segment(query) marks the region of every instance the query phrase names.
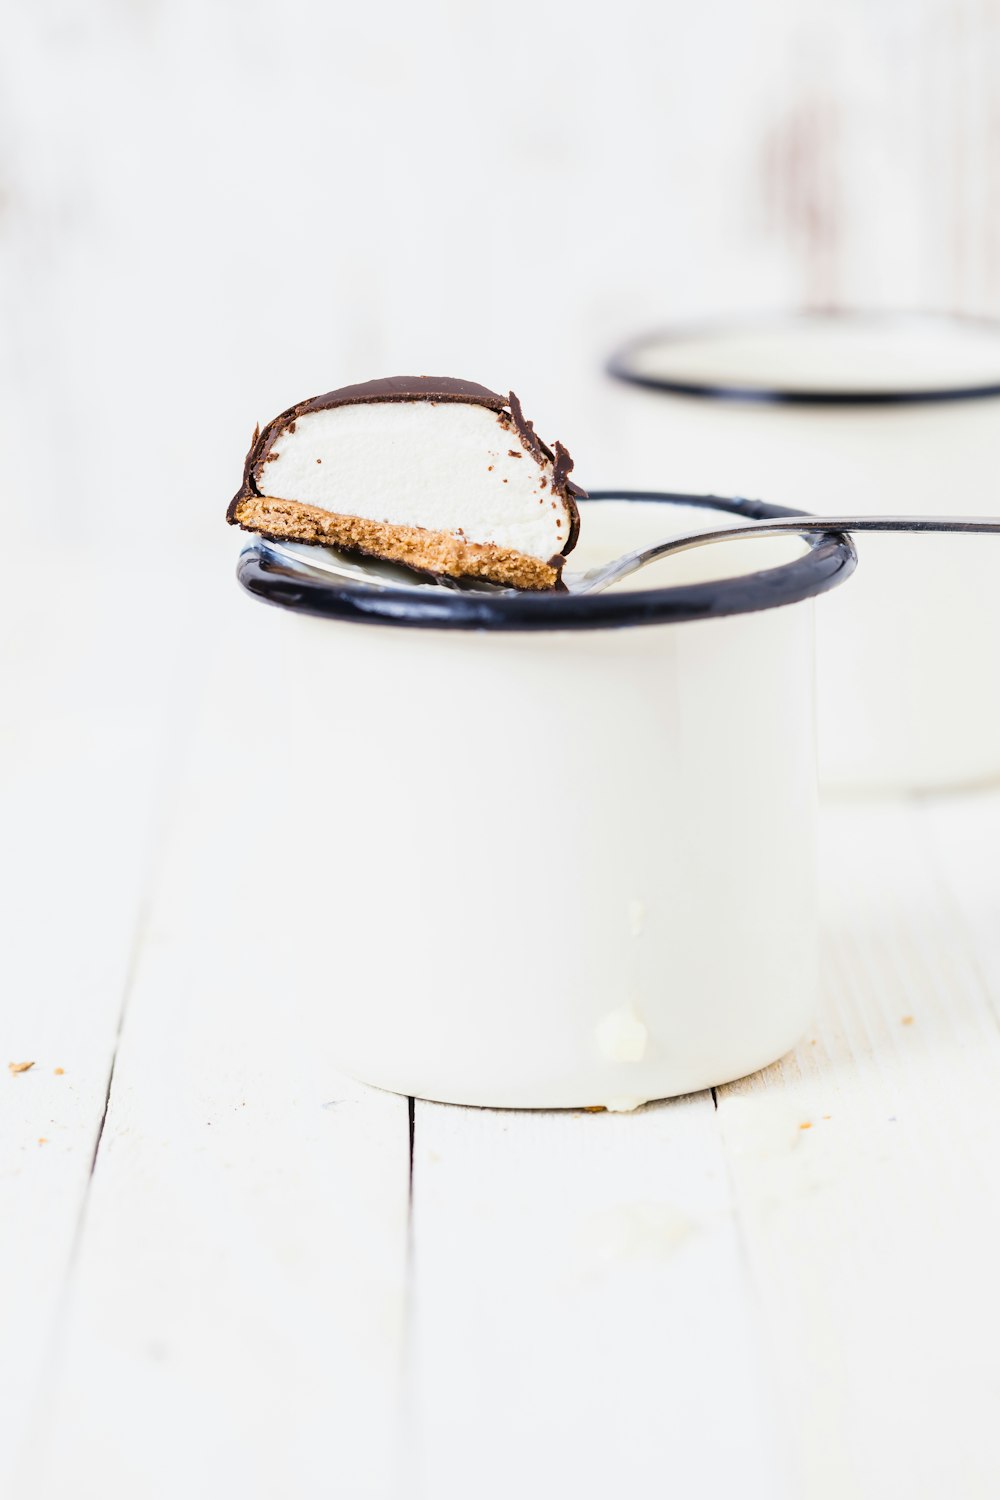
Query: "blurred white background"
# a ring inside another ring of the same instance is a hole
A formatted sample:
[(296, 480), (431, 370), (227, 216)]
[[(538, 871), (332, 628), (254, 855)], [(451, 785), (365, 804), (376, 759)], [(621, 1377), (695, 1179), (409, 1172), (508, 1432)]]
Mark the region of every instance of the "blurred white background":
[(181, 529), (201, 547), (233, 545), (221, 523), (253, 425), (300, 398), (348, 381), (397, 372), (457, 374), (518, 391), (543, 434), (570, 444), (581, 481), (594, 486), (629, 482), (629, 458), (601, 361), (619, 339), (663, 320), (760, 307), (861, 304), (1000, 311), (1000, 2), (985, 0), (621, 0), (604, 6), (572, 0), (493, 7), (460, 0), (348, 5), (322, 0), (6, 0), (0, 61), (0, 408), (4, 526), (36, 535), (144, 540)]

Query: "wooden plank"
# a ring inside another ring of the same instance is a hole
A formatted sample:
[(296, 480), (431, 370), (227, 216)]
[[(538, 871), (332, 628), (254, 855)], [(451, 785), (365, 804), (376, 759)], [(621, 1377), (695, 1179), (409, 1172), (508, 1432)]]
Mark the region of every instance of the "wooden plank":
[(486, 1500), (514, 1494), (594, 1496), (624, 1493), (791, 1495), (783, 1479), (782, 1437), (773, 1420), (769, 1371), (762, 1365), (753, 1296), (730, 1208), (730, 1192), (711, 1095), (702, 1094), (629, 1114), (480, 1111), (417, 1103), (415, 1121), (414, 1196), (414, 1325), (409, 1391), (412, 1416), (411, 1465), (418, 1493), (444, 1500), (474, 1494)]
[[(261, 864), (249, 856), (251, 843), (280, 821), (250, 804), (234, 771), (246, 749), (246, 714), (271, 663), (250, 644), (244, 620), (270, 620), (270, 613), (248, 604), (204, 643), (209, 683), (180, 779), (163, 866), (144, 927), (66, 1320), (52, 1369), (52, 1387), (37, 1413), (19, 1480), (24, 1495), (248, 1497), (332, 1493), (363, 1497), (388, 1494), (402, 1343), (409, 1190), (408, 1101), (353, 1085), (337, 1074), (321, 992), (291, 982), (281, 945), (262, 941)], [(280, 880), (280, 845), (266, 849)]]
[[(0, 701), (0, 930), (0, 1365), (0, 1450), (11, 1456), (38, 1386), (54, 1330), (103, 1111), (146, 872), (156, 840), (157, 812), (180, 719), (175, 712), (188, 633), (156, 606), (159, 580), (114, 555), (48, 550), (42, 559), (8, 570), (0, 596), (0, 635), (4, 688)], [(14, 1075), (7, 1064), (33, 1063)]]
[[(1000, 1455), (994, 1412), (1000, 1387), (1000, 1306), (995, 1294), (1000, 1218), (994, 1185), (1000, 1141), (996, 967), (991, 997), (981, 966), (987, 945), (970, 933), (948, 898), (917, 814), (906, 804), (829, 810), (824, 853), (826, 994), (814, 1034), (777, 1066), (719, 1092), (719, 1114), (745, 1238), (781, 1389), (785, 1428), (796, 1444), (797, 1492), (802, 1497), (995, 1495), (1000, 1484)], [(972, 880), (965, 893), (982, 908), (982, 889)], [(942, 804), (936, 815), (944, 828), (954, 814)], [(992, 855), (980, 860), (979, 877), (985, 877)]]

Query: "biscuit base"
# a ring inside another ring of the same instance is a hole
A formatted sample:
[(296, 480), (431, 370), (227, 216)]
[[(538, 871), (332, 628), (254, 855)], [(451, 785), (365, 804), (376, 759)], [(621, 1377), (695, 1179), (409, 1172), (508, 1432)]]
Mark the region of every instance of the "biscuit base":
[(473, 576), (520, 590), (543, 590), (555, 587), (561, 574), (561, 558), (553, 564), (512, 549), (489, 543), (473, 543), (451, 533), (342, 515), (300, 502), (246, 494), (233, 501), (228, 519), (245, 529), (271, 539), (332, 546), (400, 564), (431, 574), (453, 577)]

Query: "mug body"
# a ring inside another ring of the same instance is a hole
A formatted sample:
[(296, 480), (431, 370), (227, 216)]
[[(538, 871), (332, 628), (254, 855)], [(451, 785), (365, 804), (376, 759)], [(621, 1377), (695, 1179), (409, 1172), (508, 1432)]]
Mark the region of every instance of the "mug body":
[[(289, 766), (322, 768), (325, 793), (283, 824), (282, 897), (272, 922), (275, 942), (291, 926), (287, 972), (328, 1006), (343, 1068), (368, 1083), (409, 1095), (465, 1104), (520, 1107), (597, 1106), (623, 1108), (724, 1082), (773, 1061), (791, 1046), (810, 1021), (816, 986), (813, 604), (818, 550), (827, 556), (825, 586), (851, 571), (847, 543), (827, 537), (817, 547), (781, 538), (787, 562), (760, 572), (762, 543), (740, 543), (723, 581), (705, 577), (721, 564), (701, 553), (674, 560), (670, 586), (616, 593), (627, 616), (566, 627), (558, 598), (547, 598), (548, 625), (506, 628), (507, 598), (492, 603), (495, 624), (463, 629), (398, 618), (338, 615), (350, 584), (335, 588), (334, 616), (292, 605), (256, 621), (272, 633), (273, 670), (266, 685), (269, 753)], [(719, 524), (719, 510), (655, 502), (653, 528)], [(253, 546), (242, 576), (258, 595), (278, 603), (265, 549)], [(703, 600), (763, 581), (757, 607), (733, 614), (705, 609)], [(774, 608), (774, 579), (797, 569), (806, 582)], [(614, 503), (584, 502), (583, 531), (599, 511), (606, 528)], [(690, 605), (665, 618), (661, 600), (686, 595)]]
[[(679, 487), (758, 496), (821, 513), (1000, 515), (1000, 326), (947, 318), (841, 317), (796, 319), (647, 340), (618, 356), (613, 369), (628, 381), (616, 401), (637, 483), (668, 479)], [(1000, 695), (983, 687), (1000, 679), (1000, 595), (995, 586), (1000, 553), (993, 537), (865, 535), (858, 542), (861, 566), (851, 589), (824, 605), (819, 622), (819, 757), (823, 786), (851, 790), (929, 789), (974, 784), (1000, 776)]]

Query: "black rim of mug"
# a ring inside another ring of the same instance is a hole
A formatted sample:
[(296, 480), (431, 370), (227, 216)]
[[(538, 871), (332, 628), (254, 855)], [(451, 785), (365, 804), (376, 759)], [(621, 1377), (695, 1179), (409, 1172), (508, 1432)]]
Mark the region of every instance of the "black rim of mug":
[[(825, 592), (850, 578), (857, 564), (857, 552), (846, 535), (820, 531), (802, 533), (809, 551), (789, 562), (762, 571), (690, 585), (589, 595), (555, 591), (495, 595), (442, 588), (413, 590), (371, 587), (346, 581), (342, 583), (295, 566), (255, 537), (241, 553), (237, 567), (237, 580), (252, 596), (275, 606), (327, 619), (401, 627), (475, 631), (574, 631), (686, 622), (757, 612), (797, 603)], [(581, 501), (581, 507), (613, 500), (647, 502), (705, 508), (755, 520), (808, 513), (753, 500), (666, 492), (601, 490)]]
[[(833, 311), (760, 315), (723, 321), (674, 325), (630, 340), (610, 357), (605, 366), (607, 374), (624, 383), (665, 394), (738, 403), (840, 407), (917, 405), (1000, 397), (1000, 320), (952, 313), (915, 310), (885, 312), (845, 309)], [(936, 388), (855, 389), (790, 388), (734, 382), (684, 379), (647, 373), (634, 368), (634, 356), (655, 345), (721, 338), (733, 332), (755, 328), (765, 329), (793, 325), (798, 321), (825, 319), (841, 323), (859, 321), (890, 327), (915, 322), (937, 322), (947, 326), (976, 327), (998, 335), (998, 375), (996, 381)]]

